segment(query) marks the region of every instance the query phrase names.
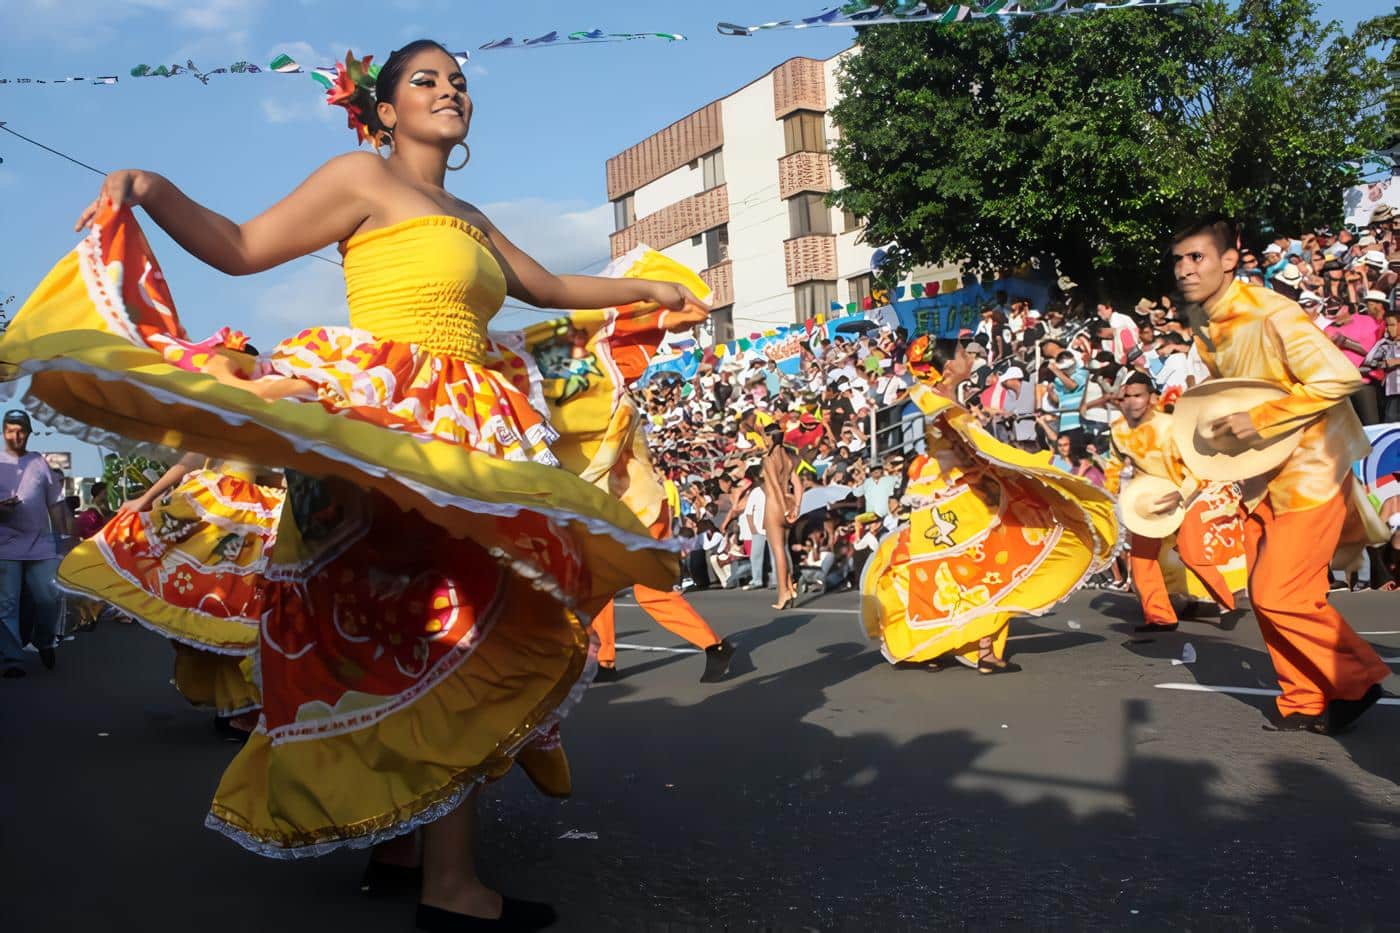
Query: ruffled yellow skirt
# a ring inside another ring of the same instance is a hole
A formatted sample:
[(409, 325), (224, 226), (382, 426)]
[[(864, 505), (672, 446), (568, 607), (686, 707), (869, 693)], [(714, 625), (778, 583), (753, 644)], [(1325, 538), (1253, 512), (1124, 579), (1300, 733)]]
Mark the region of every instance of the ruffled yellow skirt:
[[(0, 378), (32, 375), (32, 410), (55, 426), (109, 445), (120, 438), (287, 469), (288, 491), (265, 571), (258, 660), (263, 706), (258, 727), (221, 781), (207, 824), (262, 854), (289, 857), (320, 854), (341, 845), (366, 846), (432, 821), (460, 802), (477, 782), (500, 777), (520, 755), (549, 793), (567, 793), (569, 771), (558, 742), (558, 722), (590, 682), (596, 649), (584, 620), (621, 588), (636, 583), (664, 588), (676, 579), (675, 549), (656, 542), (623, 502), (551, 463), (551, 430), (524, 399), (525, 365), (514, 351), (490, 346), (484, 363), (468, 363), (346, 328), (314, 328), (292, 338), (258, 361), (257, 371), (295, 376), (314, 389), (308, 401), (270, 401), (206, 375), (201, 368), (220, 348), (185, 337), (158, 266), (129, 211), (103, 213), (78, 248), (49, 274), (0, 340)], [(442, 372), (472, 389), (448, 396)]]
[(928, 454), (912, 464), (908, 498), (914, 507), (909, 524), (883, 538), (862, 575), (862, 618), (868, 636), (881, 642), (884, 655), (892, 662), (929, 660), (951, 653), (975, 664), (980, 639), (992, 637), (994, 650), (1001, 655), (1012, 616), (1043, 614), (1111, 560), (1118, 535), (1112, 497), (1090, 483), (1039, 463), (1032, 456), (999, 442), (975, 425), (963, 410), (921, 386), (912, 395), (929, 418)]

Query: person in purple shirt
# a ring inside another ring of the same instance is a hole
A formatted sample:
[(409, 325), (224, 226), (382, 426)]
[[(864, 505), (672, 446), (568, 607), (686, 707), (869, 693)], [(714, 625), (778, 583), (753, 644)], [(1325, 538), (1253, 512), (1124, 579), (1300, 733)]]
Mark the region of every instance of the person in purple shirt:
[(24, 677), (23, 638), (20, 621), (22, 603), (33, 608), (31, 639), (45, 667), (52, 668), (55, 663), (56, 630), (61, 601), (55, 580), (63, 540), (68, 535), (70, 519), (61, 487), (43, 456), (26, 450), (33, 426), (27, 413), (19, 409), (7, 411), (3, 417), (4, 449), (0, 451), (0, 664), (5, 678)]

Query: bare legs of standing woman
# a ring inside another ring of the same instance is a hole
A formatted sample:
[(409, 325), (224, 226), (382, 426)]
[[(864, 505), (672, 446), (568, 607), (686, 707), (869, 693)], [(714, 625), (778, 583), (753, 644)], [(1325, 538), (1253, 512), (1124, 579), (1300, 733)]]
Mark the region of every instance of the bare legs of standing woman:
[(796, 602), (796, 590), (792, 579), (788, 541), (790, 527), (783, 516), (771, 507), (765, 510), (764, 523), (765, 534), (770, 552), (778, 591), (777, 603), (771, 607), (775, 609), (785, 609)]

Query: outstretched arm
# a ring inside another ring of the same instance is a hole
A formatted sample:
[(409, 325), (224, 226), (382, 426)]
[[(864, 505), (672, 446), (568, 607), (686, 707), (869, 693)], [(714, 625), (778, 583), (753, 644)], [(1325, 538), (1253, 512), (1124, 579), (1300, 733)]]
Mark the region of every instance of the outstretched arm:
[(371, 213), (372, 206), (363, 192), (372, 191), (381, 160), (372, 154), (361, 152), (339, 156), (326, 163), (288, 195), (252, 220), (239, 224), (193, 200), (162, 175), (139, 170), (122, 170), (108, 174), (98, 198), (81, 214), (75, 229), (81, 229), (93, 220), (104, 198), (116, 206), (142, 206), (156, 223), (182, 247), (208, 265), (232, 275), (245, 275), (263, 271), (349, 237)]
[(554, 275), (513, 243), (481, 213), (473, 208), (478, 224), (486, 235), (496, 253), (507, 281), (507, 291), (510, 296), (541, 308), (580, 310), (620, 307), (637, 302), (653, 302), (671, 310), (694, 309), (709, 310), (686, 286), (671, 282), (660, 282), (634, 278), (618, 278), (572, 275)]
[(187, 453), (173, 465), (154, 483), (142, 494), (135, 499), (126, 502), (120, 507), (119, 512), (142, 512), (150, 510), (151, 506), (168, 490), (179, 484), (188, 473), (200, 467), (205, 460), (204, 456), (196, 453)]

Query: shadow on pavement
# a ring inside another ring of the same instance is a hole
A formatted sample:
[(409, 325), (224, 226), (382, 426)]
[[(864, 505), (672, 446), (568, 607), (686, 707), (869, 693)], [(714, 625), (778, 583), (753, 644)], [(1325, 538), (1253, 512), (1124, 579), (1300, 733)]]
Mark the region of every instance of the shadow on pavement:
[[(997, 745), (970, 728), (918, 726), (924, 710), (911, 702), (887, 707), (861, 677), (897, 676), (865, 645), (829, 645), (807, 662), (727, 682), (686, 702), (639, 698), (640, 688), (624, 681), (592, 694), (564, 729), (574, 768), (575, 798), (545, 801), (514, 775), (487, 790), (482, 806), (481, 872), (514, 896), (547, 899), (561, 908), (560, 930), (923, 930), (939, 928), (1156, 929), (1376, 929), (1391, 925), (1400, 854), (1393, 808), (1362, 795), (1317, 757), (1331, 739), (1281, 735), (1263, 786), (1232, 790), (1232, 761), (1156, 756), (1149, 703), (1120, 697), (1095, 709), (1094, 734), (1116, 738), (1122, 764), (1111, 778), (1094, 781), (1063, 761), (1008, 762)], [(97, 633), (84, 651), (66, 652), (55, 678), (32, 677), (0, 703), (12, 788), (0, 797), (0, 869), (10, 891), (4, 923), (13, 930), (295, 930), (380, 931), (410, 928), (411, 901), (366, 901), (354, 891), (364, 855), (352, 851), (309, 862), (279, 863), (247, 854), (199, 825), (221, 768), (234, 750), (210, 739), (208, 718), (177, 706), (153, 673), (168, 665), (168, 648), (144, 633)], [(1368, 770), (1395, 774), (1396, 744), (1378, 720), (1343, 746)], [(1238, 670), (1241, 660), (1267, 675), (1267, 658), (1190, 634), (1202, 657), (1192, 675)], [(1018, 678), (962, 678), (955, 694), (959, 712), (1016, 695)], [(871, 703), (857, 729), (841, 731), (815, 721), (839, 686), (846, 701)], [(746, 651), (771, 642), (805, 623), (792, 612), (742, 634)], [(914, 718), (911, 740), (896, 742), (882, 726), (891, 717)], [(1061, 646), (1097, 636), (1068, 633), (1035, 641)], [(1070, 804), (1085, 795), (1112, 803), (1088, 807)], [(1144, 647), (1157, 654), (1178, 646), (1162, 640)]]

